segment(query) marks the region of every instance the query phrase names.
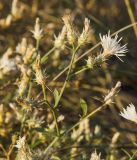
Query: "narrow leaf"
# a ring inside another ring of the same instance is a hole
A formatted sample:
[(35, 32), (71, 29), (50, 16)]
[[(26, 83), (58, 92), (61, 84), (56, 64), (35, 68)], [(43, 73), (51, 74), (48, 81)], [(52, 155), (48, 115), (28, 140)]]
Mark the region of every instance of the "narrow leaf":
[(85, 100), (84, 99), (80, 99), (80, 106), (82, 110), (83, 114), (83, 116), (86, 116), (87, 114), (87, 104)]

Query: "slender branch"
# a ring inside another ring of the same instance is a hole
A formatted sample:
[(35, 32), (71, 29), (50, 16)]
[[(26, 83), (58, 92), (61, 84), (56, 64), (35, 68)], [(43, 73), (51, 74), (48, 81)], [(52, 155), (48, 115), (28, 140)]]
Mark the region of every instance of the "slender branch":
[(62, 88), (57, 102), (55, 103), (54, 108), (56, 108), (57, 107), (62, 96), (68, 82), (70, 73), (71, 73), (72, 68), (75, 57), (76, 52), (78, 48), (78, 47), (75, 49), (73, 48), (72, 58), (71, 59), (68, 72), (64, 83)]
[(41, 63), (43, 64), (47, 58), (55, 49), (55, 47), (51, 48), (41, 59)]
[(47, 153), (50, 148), (58, 141), (59, 137), (55, 137), (48, 147), (45, 149), (44, 153)]
[(64, 133), (62, 134), (67, 134), (80, 124), (82, 121), (88, 118), (90, 118), (95, 114), (105, 108), (103, 107), (106, 107), (106, 104), (104, 104), (102, 105), (96, 109), (94, 110), (86, 116), (83, 118), (69, 129)]
[(46, 103), (52, 112), (55, 124), (57, 133), (57, 136), (60, 137), (60, 132), (57, 120), (56, 113), (55, 109), (53, 108), (47, 100), (43, 101)]

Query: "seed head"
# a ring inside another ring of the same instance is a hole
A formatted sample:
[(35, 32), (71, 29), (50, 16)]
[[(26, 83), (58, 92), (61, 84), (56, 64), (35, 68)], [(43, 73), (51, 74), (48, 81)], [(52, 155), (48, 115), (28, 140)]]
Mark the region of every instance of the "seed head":
[(90, 20), (87, 18), (85, 18), (84, 27), (83, 31), (78, 39), (78, 46), (80, 46), (86, 44), (88, 41), (88, 37), (89, 39), (88, 35), (89, 37), (90, 27)]
[(121, 82), (119, 81), (118, 81), (115, 86), (115, 87), (111, 89), (109, 93), (104, 97), (104, 103), (109, 105), (109, 104), (113, 102), (113, 99), (117, 94), (118, 93), (121, 86)]
[(41, 68), (40, 61), (40, 55), (38, 55), (35, 63), (33, 67), (35, 72), (36, 80), (37, 83), (41, 85), (45, 85), (45, 82), (46, 80)]
[(67, 39), (70, 45), (71, 44), (72, 45), (76, 42), (77, 36), (76, 32), (73, 26), (73, 24), (72, 17), (69, 15), (64, 15), (63, 18), (62, 18), (67, 30)]

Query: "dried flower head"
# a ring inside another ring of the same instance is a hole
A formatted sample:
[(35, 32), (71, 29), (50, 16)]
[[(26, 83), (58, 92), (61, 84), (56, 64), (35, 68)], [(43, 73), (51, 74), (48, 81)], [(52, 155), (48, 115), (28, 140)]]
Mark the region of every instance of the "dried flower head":
[(14, 146), (19, 149), (18, 150), (16, 158), (18, 160), (32, 160), (32, 156), (30, 151), (26, 143), (26, 139), (24, 135), (23, 137), (19, 137), (19, 140), (18, 140), (16, 145)]
[(36, 18), (35, 27), (34, 25), (34, 30), (30, 32), (34, 33), (33, 34), (33, 36), (38, 42), (43, 36), (43, 28), (42, 30), (40, 26), (40, 22), (39, 18)]
[(16, 52), (22, 55), (25, 55), (27, 47), (27, 39), (26, 38), (22, 38), (22, 41), (19, 43), (18, 44), (16, 47)]
[(36, 81), (37, 83), (41, 85), (45, 85), (46, 78), (45, 77), (43, 72), (42, 71), (40, 61), (40, 55), (38, 55), (36, 59), (36, 61), (33, 67), (34, 71), (35, 71)]
[(118, 81), (115, 86), (115, 87), (111, 89), (109, 93), (104, 97), (104, 102), (105, 104), (109, 104), (113, 102), (113, 99), (117, 94), (118, 93), (121, 86), (121, 82), (119, 81)]
[(11, 13), (15, 20), (18, 19), (20, 19), (22, 15), (23, 11), (25, 7), (24, 5), (17, 0), (13, 0), (11, 9)]
[(11, 72), (14, 73), (12, 72), (17, 72), (16, 58), (11, 58), (11, 55), (13, 55), (13, 50), (10, 48), (7, 49), (7, 50), (3, 55), (0, 60), (0, 68), (1, 74), (6, 75), (11, 74)]
[(66, 26), (64, 25), (61, 32), (58, 36), (59, 37), (54, 36), (55, 38), (54, 44), (55, 48), (62, 49), (64, 49), (65, 45), (65, 41), (66, 31)]
[(126, 55), (125, 54), (128, 50), (126, 44), (122, 46), (121, 46), (120, 42), (122, 39), (121, 37), (118, 41), (118, 35), (116, 35), (113, 39), (110, 35), (110, 32), (108, 32), (108, 34), (101, 36), (101, 35), (100, 33), (101, 44), (104, 50), (103, 53), (104, 57), (106, 58), (112, 55), (114, 55), (120, 59), (121, 61), (123, 61), (119, 58)]
[(30, 79), (28, 74), (27, 73), (31, 74), (29, 72), (31, 71), (27, 71), (26, 67), (24, 65), (20, 67), (22, 72), (21, 80), (20, 81), (18, 86), (18, 90), (19, 96), (21, 96), (22, 97), (26, 91), (28, 86), (29, 82)]
[(67, 14), (68, 15), (64, 15), (62, 19), (63, 19), (65, 25), (67, 30), (67, 39), (69, 43), (69, 44), (73, 45), (76, 41), (77, 37), (77, 34), (74, 28), (72, 18), (71, 16)]
[(137, 123), (137, 113), (134, 105), (131, 103), (130, 105), (129, 103), (129, 107), (128, 105), (126, 109), (123, 108), (123, 113), (121, 110), (120, 114), (122, 117), (126, 119), (134, 122)]
[(78, 39), (78, 46), (79, 46), (83, 45), (87, 43), (89, 38), (88, 35), (89, 37), (90, 27), (90, 20), (87, 18), (85, 18), (84, 24), (84, 28), (79, 38)]
[(21, 137), (23, 138), (19, 137), (19, 140), (18, 140), (16, 145), (15, 146), (16, 148), (21, 149), (25, 148), (25, 138), (26, 140), (25, 136)]
[(33, 53), (36, 53), (36, 50), (30, 43), (27, 47), (25, 55), (23, 56), (23, 60), (25, 64), (30, 64), (28, 63), (32, 62), (33, 58), (34, 60), (35, 54)]
[(30, 115), (30, 118), (25, 122), (27, 123), (29, 128), (39, 128), (44, 122), (44, 118), (46, 117), (43, 116), (39, 117), (38, 113), (39, 115), (38, 110), (36, 110), (33, 112), (34, 113)]
[(101, 153), (99, 153), (99, 156), (96, 151), (92, 153), (91, 156), (90, 160), (101, 160)]
[(10, 26), (12, 21), (12, 15), (10, 14), (5, 18), (0, 19), (0, 25), (2, 28), (6, 28)]

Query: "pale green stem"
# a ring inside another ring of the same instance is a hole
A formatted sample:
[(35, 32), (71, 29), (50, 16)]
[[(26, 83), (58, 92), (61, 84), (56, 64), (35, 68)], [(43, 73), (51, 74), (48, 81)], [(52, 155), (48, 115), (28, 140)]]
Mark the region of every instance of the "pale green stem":
[(103, 105), (99, 107), (93, 111), (83, 118), (69, 129), (63, 134), (67, 134), (80, 124), (82, 121), (88, 118), (90, 118), (95, 114), (103, 109), (106, 105), (107, 104), (103, 104)]
[(31, 81), (29, 84), (29, 88), (27, 98), (29, 101), (31, 93), (33, 84)]
[(59, 137), (55, 137), (53, 140), (45, 150), (44, 153), (47, 153), (50, 148), (58, 141)]
[(44, 99), (46, 103), (52, 112), (55, 124), (58, 137), (59, 135), (60, 137), (60, 133), (58, 124), (56, 114), (54, 108), (53, 109), (49, 103), (48, 104), (47, 97), (45, 89), (45, 87), (46, 86), (42, 85), (43, 95), (44, 95)]
[(64, 83), (62, 88), (57, 102), (55, 103), (54, 108), (56, 108), (57, 107), (62, 96), (68, 82), (70, 73), (71, 73), (72, 68), (75, 57), (76, 52), (78, 48), (78, 46), (75, 50), (73, 46), (73, 50), (72, 57), (70, 63), (68, 72)]
[(55, 49), (55, 47), (51, 48), (41, 59), (41, 63), (43, 64), (47, 58)]
[(44, 100), (47, 100), (46, 90), (44, 84), (40, 85), (42, 86), (43, 96), (44, 96)]
[(76, 72), (69, 76), (71, 77), (75, 75), (77, 75), (89, 69), (88, 67), (85, 67)]

